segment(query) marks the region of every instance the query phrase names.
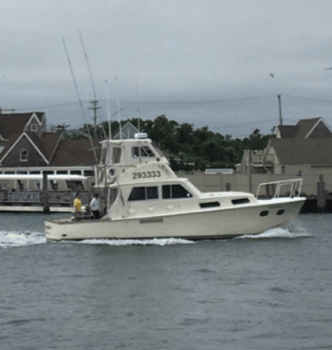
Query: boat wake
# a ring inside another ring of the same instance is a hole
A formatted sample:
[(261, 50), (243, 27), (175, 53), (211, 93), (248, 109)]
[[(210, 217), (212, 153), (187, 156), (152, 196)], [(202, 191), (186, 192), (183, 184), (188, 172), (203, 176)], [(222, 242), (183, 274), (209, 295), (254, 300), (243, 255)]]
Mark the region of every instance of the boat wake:
[(173, 238), (163, 239), (153, 238), (155, 239), (146, 239), (142, 240), (136, 239), (89, 239), (77, 242), (79, 244), (98, 244), (116, 246), (121, 246), (140, 245), (145, 246), (149, 245), (162, 246), (179, 245), (190, 244), (195, 244), (195, 242), (190, 240)]
[[(152, 239), (146, 239), (142, 240), (136, 239), (88, 239), (80, 241), (63, 241), (58, 243), (82, 244), (95, 245), (124, 246), (166, 246), (179, 245), (196, 244), (196, 241), (177, 238), (167, 238), (163, 239), (154, 238)], [(44, 244), (47, 242), (45, 234), (42, 232), (32, 232), (28, 231), (24, 232), (10, 232), (0, 231), (0, 248), (23, 247)], [(277, 238), (288, 239), (293, 239), (307, 237), (311, 236), (305, 229), (298, 225), (293, 225), (286, 228), (274, 228), (257, 235), (246, 235), (235, 238), (236, 239), (273, 239)]]
[(44, 244), (46, 243), (46, 238), (44, 233), (38, 232), (29, 232), (31, 231), (23, 232), (10, 232), (0, 231), (0, 247), (3, 248), (18, 247), (35, 245)]

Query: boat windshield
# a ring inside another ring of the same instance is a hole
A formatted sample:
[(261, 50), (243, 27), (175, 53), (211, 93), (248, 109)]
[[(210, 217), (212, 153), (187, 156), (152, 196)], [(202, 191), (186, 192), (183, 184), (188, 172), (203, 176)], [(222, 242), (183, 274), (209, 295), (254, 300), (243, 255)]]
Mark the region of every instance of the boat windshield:
[(132, 147), (132, 156), (133, 158), (142, 157), (153, 157), (155, 156), (152, 150), (147, 146), (143, 146), (139, 147), (140, 146), (136, 146)]
[(160, 150), (156, 145), (154, 142), (152, 143), (156, 152), (158, 157), (162, 158), (164, 156), (162, 152)]

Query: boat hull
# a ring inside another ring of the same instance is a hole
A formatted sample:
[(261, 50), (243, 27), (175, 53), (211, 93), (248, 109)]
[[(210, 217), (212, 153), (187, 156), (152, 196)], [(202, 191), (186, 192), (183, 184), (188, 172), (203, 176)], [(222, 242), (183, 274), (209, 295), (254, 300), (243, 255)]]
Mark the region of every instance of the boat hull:
[(95, 239), (143, 239), (162, 238), (207, 239), (225, 238), (249, 234), (258, 234), (275, 227), (285, 227), (299, 212), (305, 200), (305, 198), (293, 198), (259, 201), (253, 205), (249, 204), (233, 207), (213, 209), (155, 216), (128, 218), (113, 220), (106, 218), (99, 220), (86, 220), (76, 221), (69, 219), (48, 219), (45, 224), (46, 236), (48, 240), (72, 240)]

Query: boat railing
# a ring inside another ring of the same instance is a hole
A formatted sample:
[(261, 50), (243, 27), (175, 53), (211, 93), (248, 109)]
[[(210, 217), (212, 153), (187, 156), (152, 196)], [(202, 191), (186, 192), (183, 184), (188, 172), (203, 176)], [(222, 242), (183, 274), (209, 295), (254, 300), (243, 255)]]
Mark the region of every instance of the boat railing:
[[(295, 197), (299, 197), (301, 193), (303, 178), (296, 179), (283, 180), (268, 182), (259, 184), (257, 189), (256, 198), (261, 199), (285, 197), (289, 197), (291, 198)], [(265, 186), (265, 195), (261, 195), (261, 191)]]

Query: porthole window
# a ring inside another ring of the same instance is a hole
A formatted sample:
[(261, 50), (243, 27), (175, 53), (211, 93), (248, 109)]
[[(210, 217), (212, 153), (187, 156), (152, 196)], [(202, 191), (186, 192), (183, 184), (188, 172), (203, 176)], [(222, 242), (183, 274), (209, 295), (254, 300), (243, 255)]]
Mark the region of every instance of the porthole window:
[(269, 215), (269, 211), (262, 211), (260, 214), (261, 217), (265, 217)]
[(285, 211), (284, 209), (281, 209), (277, 211), (277, 215), (283, 215)]
[(199, 204), (202, 209), (216, 207), (220, 207), (220, 203), (218, 202), (207, 202), (205, 203), (201, 203)]

